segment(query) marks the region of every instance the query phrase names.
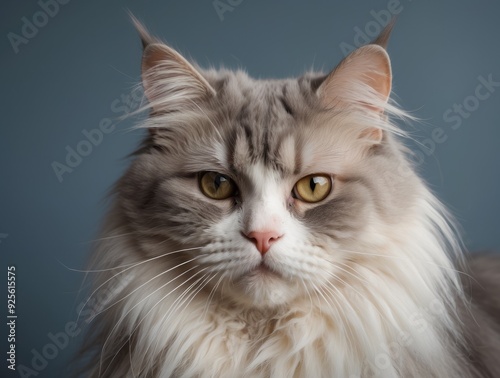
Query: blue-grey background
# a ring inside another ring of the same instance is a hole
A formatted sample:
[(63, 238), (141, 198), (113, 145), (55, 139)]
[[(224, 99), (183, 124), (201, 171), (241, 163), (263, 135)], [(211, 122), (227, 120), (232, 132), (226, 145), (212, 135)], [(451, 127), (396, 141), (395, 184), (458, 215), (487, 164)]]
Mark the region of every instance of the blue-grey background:
[[(418, 142), (428, 146), (434, 129), (441, 127), (439, 140), (447, 140), (424, 152), (416, 143), (409, 143), (425, 159), (418, 168), (440, 197), (452, 210), (463, 226), (465, 243), (470, 250), (500, 250), (500, 171), (500, 88), (492, 87), (488, 99), (474, 101), (478, 77), (500, 81), (500, 3), (489, 1), (425, 1), (421, 0), (339, 1), (275, 1), (223, 0), (215, 3), (233, 8), (219, 16), (212, 1), (91, 1), (65, 0), (56, 13), (53, 0), (40, 1), (52, 4), (53, 17), (40, 15), (43, 8), (40, 2), (5, 0), (1, 4), (0, 63), (1, 102), (0, 161), (0, 279), (3, 288), (7, 280), (7, 266), (15, 264), (17, 275), (17, 363), (32, 369), (41, 377), (68, 376), (64, 369), (82, 336), (72, 337), (69, 346), (44, 351), (57, 355), (45, 364), (32, 365), (34, 356), (52, 343), (49, 334), (64, 332), (66, 325), (77, 318), (75, 307), (83, 300), (78, 294), (83, 275), (65, 267), (82, 269), (106, 208), (105, 193), (128, 165), (126, 157), (137, 145), (142, 133), (130, 130), (136, 119), (119, 120), (134, 104), (127, 104), (127, 96), (139, 79), (141, 51), (140, 43), (126, 13), (129, 9), (155, 33), (202, 65), (245, 67), (251, 75), (264, 78), (297, 75), (312, 67), (325, 70), (333, 67), (343, 56), (341, 43), (352, 45), (359, 30), (376, 31), (379, 11), (399, 10), (398, 21), (389, 46), (394, 75), (394, 90), (401, 105), (424, 121), (409, 129)], [(104, 135), (101, 143), (60, 181), (52, 168), (53, 161), (65, 164), (67, 146), (74, 148), (87, 137), (81, 132), (97, 128), (107, 117), (118, 123), (114, 131)], [(458, 121), (446, 122), (442, 115), (465, 100), (477, 109), (461, 119), (459, 129), (450, 128)], [(25, 20), (33, 22), (34, 17), (40, 26), (36, 34), (17, 46), (17, 54), (9, 38), (14, 33), (21, 36)], [(6, 360), (1, 358), (1, 376), (20, 376), (6, 369)], [(1, 290), (2, 312), (6, 313), (6, 290)], [(6, 346), (7, 328), (2, 325), (2, 346)]]

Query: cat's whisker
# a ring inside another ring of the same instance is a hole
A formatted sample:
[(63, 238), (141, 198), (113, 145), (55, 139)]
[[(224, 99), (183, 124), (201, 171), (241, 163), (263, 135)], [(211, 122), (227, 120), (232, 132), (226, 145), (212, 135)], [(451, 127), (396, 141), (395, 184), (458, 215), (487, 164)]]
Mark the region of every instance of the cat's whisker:
[[(141, 261), (128, 264), (124, 264), (122, 265), (109, 268), (92, 270), (82, 270), (68, 267), (62, 263), (61, 264), (71, 271), (83, 273), (101, 273), (114, 270), (124, 268), (128, 268), (116, 274), (120, 274), (132, 268), (157, 259), (177, 253), (187, 252), (190, 251), (202, 249), (204, 247), (191, 247), (193, 248), (188, 248), (172, 251), (146, 259)], [(160, 245), (161, 243), (157, 244)]]
[[(136, 325), (133, 330), (130, 334), (128, 339), (125, 339), (125, 341), (117, 350), (117, 351), (111, 360), (107, 369), (102, 373), (104, 374), (123, 347), (129, 342), (130, 345), (130, 339), (133, 334), (139, 325)], [(192, 276), (188, 277), (188, 279), (184, 281), (170, 292), (157, 302), (155, 306), (157, 305), (170, 294), (176, 290), (185, 283), (195, 277), (198, 274), (196, 273)], [(176, 277), (160, 287), (148, 296), (148, 297), (164, 287), (173, 281), (184, 275), (188, 271), (186, 271)], [(118, 326), (122, 321), (133, 309), (132, 307), (122, 318), (118, 320), (117, 324), (114, 326)], [(103, 345), (102, 351), (104, 351), (106, 344), (108, 340), (107, 339)], [(140, 324), (149, 313), (149, 311), (141, 320)], [(114, 332), (114, 328), (109, 334), (110, 335)], [(148, 298), (146, 297), (139, 302), (141, 302)], [(101, 363), (102, 363), (102, 354), (101, 356)], [(102, 364), (99, 368), (101, 369)]]
[[(367, 280), (360, 275), (353, 274), (353, 273), (339, 266), (338, 264), (342, 265), (350, 269), (355, 272), (356, 272), (354, 268), (342, 262), (338, 261), (334, 262), (330, 261), (329, 262), (334, 269), (337, 269), (342, 271), (348, 274), (360, 282), (364, 283), (367, 287), (371, 284)], [(396, 297), (393, 293), (389, 291), (388, 294), (393, 298), (395, 302), (400, 302), (400, 299)]]
[[(93, 318), (89, 320), (91, 321), (99, 315), (110, 309), (112, 307), (129, 297), (137, 291), (154, 280), (170, 272), (187, 263), (194, 261), (198, 259), (198, 257), (189, 260), (166, 270), (154, 276), (147, 281), (143, 283), (125, 296), (121, 298), (101, 311), (91, 317)], [(197, 266), (193, 266), (185, 271), (184, 274), (185, 274), (197, 268)], [(170, 280), (169, 283), (171, 282)]]
[[(185, 270), (184, 272), (180, 274), (166, 283), (162, 285), (146, 296), (139, 301), (123, 315), (120, 318), (115, 325), (111, 330), (108, 335), (108, 336), (103, 344), (102, 351), (103, 354), (110, 337), (130, 312), (154, 294), (159, 291), (172, 282), (187, 273)], [(198, 272), (191, 276), (185, 281), (176, 287), (164, 296), (157, 304), (167, 297), (169, 295), (176, 290), (186, 282), (196, 276), (200, 272)], [(121, 349), (125, 345), (127, 341), (122, 345), (122, 347), (118, 349), (117, 354)], [(146, 317), (154, 308), (154, 307), (147, 312)], [(102, 365), (100, 365), (99, 370), (101, 372)], [(180, 266), (185, 264), (185, 262), (178, 265)], [(101, 364), (102, 362), (102, 353), (101, 355)], [(116, 356), (111, 360), (110, 364)], [(136, 326), (134, 330), (138, 327)]]
[(307, 287), (303, 278), (301, 277), (300, 279), (305, 291), (309, 298), (310, 302), (310, 308), (309, 313), (311, 313), (312, 312), (314, 307), (313, 305), (313, 301), (308, 288)]
[[(351, 266), (341, 261), (328, 261), (329, 264), (336, 269), (338, 269), (349, 275), (355, 279), (367, 284), (369, 284), (369, 283), (365, 278), (360, 275), (354, 273), (357, 273), (355, 269)], [(340, 267), (343, 266), (347, 268), (347, 269)], [(347, 270), (350, 269), (351, 271)]]
[[(393, 322), (393, 318), (391, 314), (387, 314), (385, 311), (381, 311), (380, 305), (379, 301), (370, 299), (366, 296), (370, 293), (368, 291), (365, 295), (360, 292), (353, 286), (349, 284), (337, 275), (330, 272), (326, 272), (333, 278), (344, 284), (346, 288), (353, 291), (357, 295), (362, 298), (365, 303), (370, 303), (381, 319), (383, 319), (389, 322)], [(404, 305), (400, 299), (395, 297), (392, 293), (388, 293), (393, 299), (394, 297), (394, 302), (400, 302), (403, 307)], [(333, 288), (341, 295), (342, 291), (330, 282), (330, 286)]]
[(205, 308), (203, 312), (202, 318), (205, 319), (207, 313), (212, 300), (214, 295), (220, 284), (226, 275), (226, 272), (224, 272), (220, 277), (216, 284), (215, 284), (210, 292), (209, 297), (208, 295), (207, 302)]
[(86, 241), (88, 242), (83, 242), (88, 244), (90, 243), (93, 243), (102, 241), (109, 240), (126, 236), (133, 235), (134, 233), (135, 232), (130, 232), (128, 233), (116, 235), (113, 235), (105, 237), (104, 237)]
[[(149, 314), (164, 300), (172, 293), (176, 291), (181, 287), (186, 284), (197, 276), (202, 273), (208, 269), (208, 266), (197, 271), (192, 275), (178, 285), (172, 290), (168, 293), (159, 299), (151, 308), (141, 319), (135, 327), (132, 333), (136, 330)], [(194, 282), (190, 284), (187, 288), (185, 288), (181, 294), (179, 294), (173, 302), (168, 312), (165, 313), (158, 324), (162, 324), (165, 320), (165, 318), (168, 314), (172, 312), (176, 305), (184, 298), (194, 285), (208, 275), (209, 273), (205, 273)]]
[[(115, 328), (118, 327), (125, 318), (133, 309), (132, 307), (125, 315), (124, 315), (119, 319), (113, 328), (109, 333), (102, 347), (101, 351), (101, 355), (99, 363), (99, 376), (101, 376), (102, 366), (103, 360), (103, 354), (105, 350), (105, 347), (107, 343), (109, 338), (112, 336), (115, 331)], [(123, 342), (109, 362), (107, 367), (102, 373), (103, 375), (110, 368), (112, 363), (129, 340), (130, 339), (125, 339), (125, 342)], [(180, 275), (174, 278), (175, 280), (184, 274), (180, 274)], [(163, 288), (163, 287), (168, 284), (168, 283), (157, 289), (159, 290)], [(145, 298), (140, 301), (141, 302), (148, 298)], [(153, 294), (152, 292), (151, 295)]]
[[(125, 340), (117, 350), (117, 351), (111, 360), (103, 374), (108, 370), (111, 364), (118, 354), (127, 343), (128, 342), (130, 344), (131, 337), (139, 325), (136, 325), (133, 330), (130, 334), (128, 339), (126, 338)], [(181, 286), (192, 278), (196, 276), (196, 272), (194, 275), (190, 277), (179, 285), (173, 290), (157, 302), (155, 306), (157, 305), (171, 293), (178, 289)], [(117, 322), (115, 326), (109, 334), (108, 339), (110, 335), (111, 336), (114, 331), (114, 328), (119, 325), (122, 321), (133, 309), (132, 307), (122, 318), (120, 318)], [(148, 297), (164, 287), (173, 281), (177, 279), (183, 275), (188, 272), (184, 272), (170, 281), (160, 287), (148, 296)], [(106, 344), (108, 340), (107, 338), (103, 345), (102, 352), (104, 352)], [(100, 372), (102, 365), (102, 353), (101, 355), (101, 364), (99, 370)], [(143, 320), (149, 313), (149, 312), (141, 319)], [(148, 298), (147, 297), (139, 301), (141, 302)]]
[[(359, 292), (355, 287), (344, 280), (334, 273), (329, 271), (325, 269), (321, 269), (332, 278), (340, 282), (347, 288), (353, 291), (362, 298), (368, 303), (372, 302), (368, 300), (366, 296)], [(381, 318), (385, 318), (386, 316), (381, 313), (377, 306), (374, 306), (375, 309)]]
[[(340, 261), (332, 262), (330, 261), (331, 266), (335, 269), (341, 270), (342, 271), (362, 283), (367, 287), (369, 287), (370, 283), (369, 281), (368, 281), (360, 275), (358, 274), (353, 274), (357, 272), (356, 271), (353, 267)], [(400, 302), (400, 299), (396, 297), (393, 293), (389, 291), (388, 294), (393, 298), (395, 302)], [(348, 271), (350, 270), (345, 269), (338, 265), (342, 265), (349, 269), (353, 271), (353, 272)]]
[(338, 308), (339, 304), (336, 301), (336, 299), (333, 294), (328, 288), (320, 286), (316, 286), (316, 290), (318, 290), (323, 298), (325, 299), (325, 303), (329, 305), (331, 309), (337, 309), (341, 311), (343, 311), (343, 309), (342, 308)]
[[(134, 268), (138, 266), (149, 262), (155, 260), (177, 253), (195, 250), (203, 247), (193, 247), (195, 248), (190, 248), (173, 251), (144, 260), (139, 262), (132, 265), (127, 265), (127, 267), (114, 275), (105, 281), (94, 290), (86, 300), (78, 314), (78, 319), (80, 316), (82, 311), (86, 306), (90, 300), (96, 293), (98, 291), (105, 285), (113, 279), (127, 271)], [(114, 268), (104, 269), (100, 270), (90, 271), (91, 272), (105, 272), (111, 270), (119, 269), (121, 267), (116, 267)]]
[(213, 274), (210, 278), (208, 278), (208, 273), (206, 274), (207, 278), (204, 279), (199, 286), (190, 296), (190, 297), (189, 301), (185, 304), (183, 309), (179, 313), (179, 315), (182, 315), (182, 312), (189, 306), (193, 299), (197, 296), (199, 292), (205, 288), (216, 275), (217, 274)]
[[(94, 291), (84, 304), (80, 310), (77, 317), (77, 322), (79, 321), (81, 314), (81, 313), (86, 307), (88, 303), (94, 294), (105, 284), (109, 281), (109, 280), (105, 282)], [(171, 268), (167, 271), (171, 271), (177, 268), (193, 261), (197, 260), (201, 256), (197, 256), (187, 261), (184, 261), (179, 264)], [(103, 310), (99, 312), (99, 314), (93, 314), (92, 319), (91, 317), (90, 321), (94, 319), (95, 317), (101, 313), (105, 311), (105, 310)], [(107, 310), (108, 309), (114, 305), (112, 305), (105, 309)], [(157, 276), (161, 276), (161, 272), (160, 274)], [(120, 300), (116, 302), (117, 304)], [(130, 278), (128, 277), (126, 276), (126, 278)], [(154, 279), (153, 277), (151, 281)], [(131, 292), (129, 295), (132, 294)]]
[(321, 296), (325, 301), (327, 303), (329, 302), (324, 296), (317, 285), (312, 281), (310, 281), (311, 286), (312, 284), (313, 289), (313, 293), (315, 294), (318, 301), (318, 305), (317, 308), (319, 309), (321, 316), (323, 313), (322, 306), (320, 305), (321, 299), (320, 301), (319, 295), (321, 295)]
[[(344, 318), (344, 324), (346, 324), (346, 329), (343, 328), (343, 332), (346, 338), (352, 349), (354, 345), (355, 336), (352, 327), (351, 322), (347, 321), (348, 317), (346, 313), (346, 308), (340, 304), (338, 297), (337, 299), (337, 294), (343, 298), (343, 303), (347, 303), (347, 304), (352, 312), (353, 310), (348, 301), (345, 300), (345, 298), (337, 287), (328, 281), (326, 286), (322, 287), (328, 292), (329, 292), (332, 299), (336, 304), (337, 313), (339, 316)], [(346, 333), (349, 332), (349, 334)]]
[[(444, 270), (449, 271), (468, 278), (477, 284), (479, 284), (475, 277), (464, 271), (454, 268), (451, 261), (449, 266), (439, 264), (434, 261), (420, 259), (420, 258), (413, 256), (411, 258), (407, 256), (395, 256), (380, 254), (376, 254), (363, 252), (344, 249), (338, 249), (342, 251), (355, 254), (372, 256), (390, 258), (397, 260), (409, 261), (410, 262), (413, 260), (434, 266)], [(461, 299), (462, 301), (466, 301), (466, 299), (461, 291), (457, 292), (457, 294)], [(457, 265), (462, 265), (461, 263)]]
[[(203, 276), (199, 278), (183, 291), (183, 293), (176, 298), (168, 312), (165, 313), (161, 319), (158, 324), (162, 324), (167, 323), (170, 318), (170, 316), (177, 312), (178, 308), (190, 298), (194, 298), (199, 291), (191, 291), (192, 288), (196, 286), (198, 282), (202, 281), (201, 285), (203, 289), (203, 281), (211, 273), (207, 272)], [(154, 350), (158, 349), (159, 341), (158, 339), (155, 345)], [(145, 355), (149, 349), (150, 345), (146, 348)], [(157, 304), (165, 299), (166, 298), (161, 298)], [(147, 314), (142, 318), (144, 319), (148, 314)], [(216, 275), (214, 274), (210, 280)], [(188, 304), (192, 301), (190, 300)]]
[[(330, 308), (336, 310), (336, 312), (340, 311), (344, 311), (344, 310), (337, 300), (334, 294), (330, 289), (330, 288), (323, 286), (317, 286), (316, 289), (326, 301), (324, 302), (328, 304), (332, 307)], [(326, 296), (331, 300), (329, 300), (324, 296)]]
[(474, 278), (467, 273), (461, 270), (456, 269), (451, 266), (447, 266), (440, 264), (436, 263), (435, 261), (425, 260), (419, 258), (414, 256), (410, 257), (406, 256), (401, 256), (389, 255), (379, 254), (368, 252), (363, 252), (344, 249), (336, 249), (343, 252), (344, 252), (362, 255), (387, 258), (398, 260), (406, 260), (411, 262), (413, 260), (438, 267), (439, 268), (451, 271), (468, 277), (474, 279)]
[[(177, 304), (169, 310), (169, 312), (165, 314), (167, 317), (165, 320), (166, 323), (174, 313), (176, 313), (179, 308), (188, 300), (193, 297), (204, 287), (204, 283), (207, 282), (207, 277), (209, 277), (211, 273), (207, 272), (195, 282), (191, 284), (189, 288), (185, 292), (185, 293), (175, 300), (179, 300)], [(200, 288), (192, 291), (190, 290), (197, 285), (201, 280)], [(208, 281), (210, 281), (216, 275), (214, 274)]]

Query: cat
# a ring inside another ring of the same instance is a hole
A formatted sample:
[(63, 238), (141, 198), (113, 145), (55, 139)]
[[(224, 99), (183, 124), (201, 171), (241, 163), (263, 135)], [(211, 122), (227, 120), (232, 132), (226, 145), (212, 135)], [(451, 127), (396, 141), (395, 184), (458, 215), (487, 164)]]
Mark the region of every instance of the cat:
[(153, 36), (135, 19), (143, 43), (142, 82), (150, 116), (140, 125), (149, 131), (128, 170), (115, 186), (113, 203), (91, 262), (89, 274), (96, 274), (92, 299), (104, 291), (108, 294), (92, 311), (91, 325), (81, 352), (88, 363), (84, 375), (90, 377), (237, 377), (500, 377), (500, 333), (500, 261), (492, 255), (466, 256), (451, 216), (416, 173), (401, 130), (393, 120), (411, 118), (390, 99), (392, 83), (391, 66), (386, 49), (393, 22), (373, 42), (354, 51), (329, 73), (309, 73), (297, 79), (255, 80), (242, 71), (202, 69)]

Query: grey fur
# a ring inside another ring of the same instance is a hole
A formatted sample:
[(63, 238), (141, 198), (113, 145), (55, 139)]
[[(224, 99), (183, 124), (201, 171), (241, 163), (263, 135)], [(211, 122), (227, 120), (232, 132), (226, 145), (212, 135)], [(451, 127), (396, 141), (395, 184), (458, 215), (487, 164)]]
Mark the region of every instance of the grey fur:
[(468, 355), (471, 364), (477, 368), (477, 376), (490, 378), (500, 377), (500, 363), (499, 359), (500, 351), (500, 258), (496, 254), (481, 254), (469, 256), (467, 272), (461, 276), (468, 305), (464, 305), (462, 309), (462, 318), (465, 336), (469, 344)]
[[(328, 130), (329, 135), (343, 135), (345, 112), (335, 109), (326, 111), (321, 108), (315, 93), (325, 76), (321, 74), (309, 74), (298, 79), (276, 80), (253, 80), (241, 71), (200, 71), (217, 94), (196, 99), (196, 109), (190, 109), (189, 125), (176, 119), (188, 116), (171, 108), (166, 114), (155, 111), (149, 121), (162, 127), (153, 127), (127, 172), (116, 186), (113, 208), (104, 235), (128, 235), (120, 240), (126, 253), (118, 258), (105, 255), (108, 245), (100, 247), (94, 256), (93, 266), (103, 269), (110, 269), (119, 265), (137, 263), (165, 252), (162, 248), (164, 243), (181, 248), (204, 245), (211, 241), (205, 231), (231, 213), (241, 211), (240, 202), (251, 195), (260, 183), (250, 178), (246, 170), (249, 165), (259, 163), (279, 173), (282, 182), (291, 185), (306, 173), (302, 153), (305, 144), (326, 134), (317, 132), (333, 124), (337, 127)], [(367, 218), (373, 211), (389, 224), (397, 224), (405, 215), (405, 209), (416, 205), (421, 184), (405, 156), (406, 150), (396, 136), (385, 131), (382, 142), (369, 148), (363, 164), (348, 174), (334, 179), (334, 188), (339, 195), (304, 210), (291, 204), (290, 213), (302, 222), (317, 240), (355, 238), (362, 234), (368, 225)], [(466, 342), (455, 357), (453, 371), (462, 371), (464, 377), (500, 377), (500, 298), (500, 259), (491, 256), (470, 259), (468, 275), (462, 275), (467, 301), (457, 297), (460, 320), (464, 325), (463, 333)], [(119, 325), (120, 334), (107, 349), (101, 359), (101, 349), (112, 327), (119, 324), (119, 312), (111, 310), (98, 315), (96, 328), (91, 330), (84, 352), (92, 354), (90, 376), (97, 376), (96, 364), (103, 363), (102, 377), (129, 376), (129, 348), (134, 349), (142, 327), (129, 339), (129, 331), (123, 324)], [(214, 202), (202, 195), (198, 186), (198, 172), (215, 170), (230, 176), (238, 185), (240, 192), (239, 198)], [(175, 262), (186, 261), (194, 255), (190, 252), (176, 254), (169, 262), (158, 262), (150, 268), (160, 271)], [(418, 371), (425, 377), (428, 371), (415, 360), (408, 360), (408, 372)], [(284, 145), (287, 138), (292, 138), (295, 151), (293, 159), (286, 159)], [(117, 303), (135, 288), (130, 284), (112, 300)], [(140, 372), (140, 377), (156, 377), (159, 366)], [(112, 277), (111, 271), (97, 279), (97, 287)], [(450, 350), (462, 342), (450, 334)], [(225, 154), (222, 162), (215, 146), (223, 146)], [(224, 253), (233, 252), (230, 239)], [(179, 271), (187, 271), (193, 264), (187, 264)], [(143, 32), (144, 45), (151, 43)], [(332, 149), (332, 157), (342, 152)], [(350, 149), (363, 148), (354, 144)]]

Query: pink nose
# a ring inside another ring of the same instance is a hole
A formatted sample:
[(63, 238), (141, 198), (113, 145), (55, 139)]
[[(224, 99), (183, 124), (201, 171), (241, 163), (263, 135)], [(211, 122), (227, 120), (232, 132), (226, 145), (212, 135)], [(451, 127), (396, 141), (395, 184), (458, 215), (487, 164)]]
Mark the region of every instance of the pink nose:
[(259, 252), (264, 256), (266, 252), (270, 249), (271, 244), (272, 244), (282, 237), (283, 235), (274, 230), (272, 231), (253, 231), (247, 234), (246, 233), (246, 237), (252, 241), (256, 246)]

